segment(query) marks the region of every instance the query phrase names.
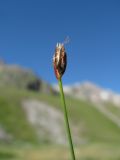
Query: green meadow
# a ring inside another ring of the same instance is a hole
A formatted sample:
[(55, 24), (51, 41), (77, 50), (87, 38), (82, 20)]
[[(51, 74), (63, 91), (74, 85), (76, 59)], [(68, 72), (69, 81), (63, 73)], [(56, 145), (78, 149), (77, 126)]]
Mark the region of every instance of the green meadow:
[[(2, 160), (6, 159), (5, 160), (13, 159), (11, 160), (70, 160), (70, 154), (67, 148), (58, 146), (43, 146), (27, 146), (23, 145), (25, 146), (0, 146), (0, 159)], [(85, 146), (80, 146), (76, 148), (75, 149), (76, 156), (77, 160), (119, 160), (120, 158), (120, 145), (116, 144), (98, 143), (92, 143), (94, 144), (83, 145)]]
[[(22, 89), (18, 89), (14, 87), (8, 88), (4, 86), (0, 90), (0, 125), (4, 127), (5, 131), (13, 136), (12, 142), (6, 142), (8, 143), (2, 142), (0, 144), (0, 159), (25, 160), (65, 160), (70, 159), (69, 154), (68, 148), (64, 146), (56, 145), (52, 144), (47, 138), (47, 132), (45, 135), (44, 139), (37, 138), (36, 132), (33, 126), (28, 122), (25, 111), (21, 105), (22, 99), (34, 99), (50, 104), (54, 108), (62, 112), (61, 102), (58, 95), (46, 94), (36, 92), (32, 92)], [(73, 99), (69, 97), (66, 98), (70, 121), (74, 124), (79, 128), (80, 123), (84, 124), (83, 125), (83, 129), (78, 133), (82, 140), (83, 139), (87, 141), (80, 145), (75, 144), (75, 148), (76, 155), (78, 160), (119, 160), (120, 158), (120, 128), (105, 116), (96, 109), (90, 102), (86, 102), (79, 100)], [(72, 130), (73, 125), (70, 129)], [(115, 106), (111, 106), (111, 108)]]

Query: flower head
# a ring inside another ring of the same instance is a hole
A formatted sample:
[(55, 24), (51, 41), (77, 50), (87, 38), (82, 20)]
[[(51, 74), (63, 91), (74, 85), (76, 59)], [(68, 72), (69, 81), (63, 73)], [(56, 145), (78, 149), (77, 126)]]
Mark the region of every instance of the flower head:
[(66, 69), (67, 62), (67, 58), (64, 46), (63, 44), (57, 43), (54, 56), (53, 57), (53, 62), (55, 74), (57, 79), (60, 79), (64, 73)]

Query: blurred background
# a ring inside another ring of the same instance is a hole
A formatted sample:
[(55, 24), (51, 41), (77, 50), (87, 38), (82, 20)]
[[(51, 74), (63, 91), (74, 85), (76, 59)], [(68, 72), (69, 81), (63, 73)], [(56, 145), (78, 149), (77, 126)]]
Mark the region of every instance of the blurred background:
[(63, 77), (63, 81), (71, 130), (77, 159), (84, 160), (120, 160), (120, 77), (119, 73), (120, 69), (120, 0), (75, 0), (77, 1), (70, 0), (62, 1), (54, 0), (48, 1), (44, 0), (23, 0), (19, 1), (11, 0), (1, 0), (0, 3), (0, 159), (3, 160), (66, 160), (70, 159), (70, 156), (65, 127), (61, 103), (59, 95), (59, 90), (52, 66), (52, 59), (57, 41), (63, 43), (68, 36), (70, 40), (65, 46), (67, 52), (68, 62), (66, 73)]

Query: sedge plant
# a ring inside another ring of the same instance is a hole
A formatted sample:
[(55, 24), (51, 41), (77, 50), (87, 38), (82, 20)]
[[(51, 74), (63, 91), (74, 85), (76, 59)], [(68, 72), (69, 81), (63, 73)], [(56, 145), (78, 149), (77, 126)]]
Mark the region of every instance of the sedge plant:
[(68, 117), (67, 109), (65, 99), (63, 88), (62, 81), (62, 77), (66, 69), (67, 61), (67, 57), (65, 49), (63, 44), (57, 43), (54, 56), (53, 57), (53, 63), (55, 75), (58, 81), (60, 91), (62, 104), (63, 105), (63, 109), (65, 122), (66, 129), (68, 137), (68, 138), (70, 149), (72, 160), (75, 160), (75, 156), (73, 144), (72, 139), (70, 128)]

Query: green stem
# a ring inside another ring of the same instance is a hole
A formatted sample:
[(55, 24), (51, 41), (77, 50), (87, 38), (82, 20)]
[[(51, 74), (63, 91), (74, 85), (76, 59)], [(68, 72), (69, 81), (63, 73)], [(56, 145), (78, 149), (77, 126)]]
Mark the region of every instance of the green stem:
[(61, 98), (63, 105), (64, 115), (66, 128), (69, 142), (70, 148), (72, 159), (73, 160), (75, 160), (75, 156), (74, 149), (73, 145), (72, 140), (70, 129), (68, 118), (67, 110), (65, 100), (64, 92), (63, 91), (62, 80), (60, 79), (59, 81), (58, 79), (59, 85), (60, 90)]

